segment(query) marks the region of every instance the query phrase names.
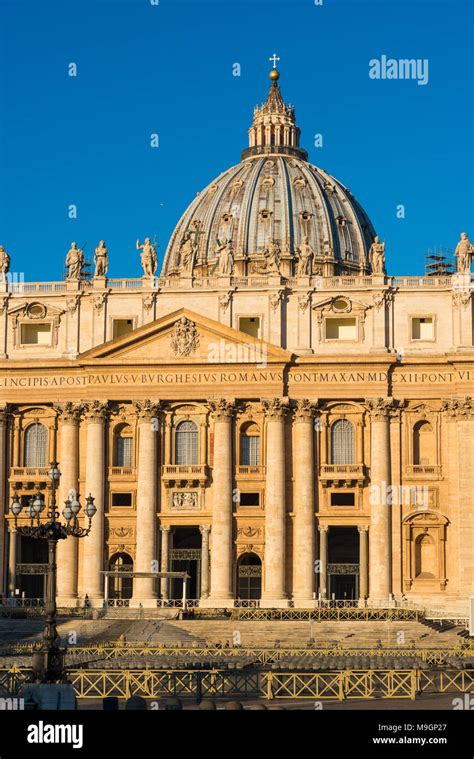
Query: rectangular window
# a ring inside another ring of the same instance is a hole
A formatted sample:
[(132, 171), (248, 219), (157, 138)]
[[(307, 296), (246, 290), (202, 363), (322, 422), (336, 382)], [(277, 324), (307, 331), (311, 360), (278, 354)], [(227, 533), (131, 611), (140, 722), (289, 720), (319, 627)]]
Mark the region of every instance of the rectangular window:
[(243, 434), (241, 440), (241, 466), (260, 466), (260, 437), (256, 435), (252, 436)]
[(260, 317), (239, 317), (239, 330), (255, 338), (259, 338), (260, 326)]
[(355, 506), (355, 493), (337, 492), (331, 492), (331, 506)]
[(114, 339), (129, 333), (133, 330), (133, 319), (113, 319), (113, 337)]
[(248, 492), (244, 493), (240, 492), (240, 506), (260, 506), (260, 492)]
[(125, 438), (118, 437), (116, 441), (116, 447), (117, 445), (116, 454), (116, 466), (121, 467), (132, 467), (132, 437), (123, 437)]
[(132, 506), (132, 493), (122, 492), (112, 493), (112, 507), (128, 507)]
[(433, 317), (412, 317), (412, 340), (434, 340), (434, 328)]
[(330, 317), (325, 319), (326, 333), (326, 340), (357, 340), (357, 325), (355, 317), (347, 318), (338, 317), (334, 318)]
[(51, 345), (51, 323), (30, 323), (21, 325), (21, 345)]

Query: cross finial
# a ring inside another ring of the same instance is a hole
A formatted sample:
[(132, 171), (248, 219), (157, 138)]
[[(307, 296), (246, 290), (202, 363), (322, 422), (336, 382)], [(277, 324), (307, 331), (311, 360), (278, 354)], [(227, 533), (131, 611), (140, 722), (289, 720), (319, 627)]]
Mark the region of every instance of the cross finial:
[(273, 69), (277, 68), (276, 67), (276, 62), (281, 60), (280, 59), (280, 58), (276, 56), (276, 53), (274, 53), (272, 57), (269, 58), (269, 61), (273, 62)]

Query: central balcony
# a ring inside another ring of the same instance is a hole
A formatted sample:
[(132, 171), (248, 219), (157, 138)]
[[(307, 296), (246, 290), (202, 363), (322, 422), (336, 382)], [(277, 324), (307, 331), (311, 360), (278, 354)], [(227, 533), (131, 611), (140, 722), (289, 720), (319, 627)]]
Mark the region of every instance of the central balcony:
[(10, 470), (9, 481), (18, 488), (20, 486), (26, 489), (34, 487), (37, 488), (42, 488), (51, 483), (48, 476), (49, 467), (12, 467)]
[(321, 480), (323, 487), (335, 486), (337, 487), (363, 485), (366, 475), (366, 469), (364, 464), (325, 464), (320, 466), (320, 472), (319, 479)]
[(162, 465), (162, 479), (166, 487), (171, 487), (172, 485), (183, 486), (188, 485), (203, 486), (208, 482), (209, 472), (208, 466), (204, 464), (183, 465)]
[(236, 466), (236, 476), (240, 479), (259, 479), (265, 477), (266, 470), (266, 466), (254, 465), (245, 465), (241, 466)]

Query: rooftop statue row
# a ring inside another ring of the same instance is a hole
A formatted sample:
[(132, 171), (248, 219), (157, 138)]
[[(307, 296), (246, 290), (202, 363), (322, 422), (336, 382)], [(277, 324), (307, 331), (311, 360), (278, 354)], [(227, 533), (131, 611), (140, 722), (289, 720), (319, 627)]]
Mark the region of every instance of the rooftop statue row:
[[(234, 271), (234, 255), (232, 241), (225, 237), (217, 242), (214, 250), (216, 261), (210, 273), (229, 277)], [(78, 248), (76, 243), (72, 242), (65, 261), (66, 279), (72, 281), (84, 279), (90, 266), (85, 260), (83, 248)], [(180, 253), (176, 268), (169, 273), (192, 276), (197, 254), (197, 246), (189, 234), (185, 234), (180, 249)], [(140, 260), (144, 277), (148, 278), (156, 276), (158, 261), (155, 245), (151, 243), (151, 238), (146, 237), (144, 243), (136, 242), (136, 249), (140, 251)], [(280, 274), (281, 247), (275, 239), (269, 238), (263, 250), (264, 262), (258, 273), (263, 274)], [(470, 241), (466, 233), (462, 232), (454, 254), (457, 260), (456, 269), (458, 273), (470, 273), (474, 254), (474, 246)], [(313, 268), (314, 252), (306, 236), (298, 250), (297, 276), (307, 276), (316, 273)], [(385, 244), (376, 236), (369, 250), (369, 263), (373, 274), (385, 274)], [(108, 269), (108, 249), (102, 239), (94, 252), (94, 278), (106, 277)], [(4, 282), (10, 269), (10, 257), (4, 246), (0, 245), (0, 277)]]

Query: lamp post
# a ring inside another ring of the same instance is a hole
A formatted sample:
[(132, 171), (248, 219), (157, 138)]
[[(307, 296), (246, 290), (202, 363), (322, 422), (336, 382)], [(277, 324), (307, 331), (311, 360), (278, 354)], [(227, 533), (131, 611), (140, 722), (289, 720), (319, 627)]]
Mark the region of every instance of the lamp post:
[(97, 510), (94, 504), (94, 499), (90, 494), (86, 499), (85, 514), (88, 519), (88, 527), (80, 527), (78, 520), (78, 515), (81, 509), (78, 493), (65, 501), (65, 506), (62, 512), (65, 522), (59, 521), (59, 513), (56, 509), (56, 491), (61, 477), (57, 462), (53, 460), (48, 471), (48, 476), (51, 482), (51, 497), (46, 521), (41, 522), (41, 515), (45, 508), (45, 497), (39, 492), (30, 497), (26, 512), (30, 520), (30, 525), (18, 526), (18, 518), (24, 508), (16, 493), (9, 507), (14, 516), (15, 526), (19, 534), (30, 537), (47, 541), (48, 549), (48, 568), (45, 605), (45, 622), (42, 646), (33, 656), (33, 671), (34, 679), (43, 683), (61, 682), (67, 680), (64, 668), (64, 650), (61, 646), (56, 624), (57, 620), (56, 592), (57, 580), (57, 570), (56, 557), (58, 541), (70, 537), (81, 538), (86, 536), (91, 532), (92, 518)]

